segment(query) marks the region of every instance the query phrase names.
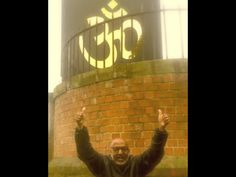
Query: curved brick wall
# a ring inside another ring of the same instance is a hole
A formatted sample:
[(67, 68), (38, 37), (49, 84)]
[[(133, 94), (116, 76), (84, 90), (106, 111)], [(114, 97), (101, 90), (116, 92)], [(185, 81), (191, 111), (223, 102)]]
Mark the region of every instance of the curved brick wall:
[(168, 126), (169, 137), (165, 148), (166, 156), (187, 156), (187, 75), (187, 61), (184, 59), (176, 60), (157, 60), (126, 64), (127, 65), (118, 65), (117, 67), (103, 70), (98, 70), (73, 77), (69, 83), (59, 85), (54, 91), (55, 106), (54, 121), (54, 158), (61, 157), (76, 157), (76, 152), (74, 140), (74, 130), (76, 125), (72, 118), (82, 105), (86, 106), (87, 127), (88, 127), (92, 144), (98, 152), (107, 153), (107, 148), (113, 137), (120, 137), (124, 138), (128, 141), (132, 153), (137, 154), (146, 149), (150, 143), (154, 128), (158, 126), (157, 119), (157, 108), (161, 108), (167, 112), (172, 122)]

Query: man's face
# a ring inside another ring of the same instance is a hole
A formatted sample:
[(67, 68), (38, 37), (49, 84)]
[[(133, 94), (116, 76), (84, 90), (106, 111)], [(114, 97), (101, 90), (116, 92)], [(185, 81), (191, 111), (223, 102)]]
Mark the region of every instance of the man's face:
[(120, 139), (114, 139), (111, 144), (111, 146), (112, 154), (111, 154), (114, 161), (117, 165), (123, 165), (128, 161), (129, 153), (129, 149), (127, 145), (124, 140), (119, 138)]

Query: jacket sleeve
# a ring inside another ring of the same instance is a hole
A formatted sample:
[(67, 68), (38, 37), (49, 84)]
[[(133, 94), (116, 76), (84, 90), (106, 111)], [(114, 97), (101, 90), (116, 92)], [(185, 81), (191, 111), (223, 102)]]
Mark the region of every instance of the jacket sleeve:
[(99, 152), (95, 151), (90, 142), (88, 131), (86, 127), (81, 128), (83, 129), (77, 129), (76, 127), (75, 134), (75, 139), (77, 151), (78, 158), (84, 162), (92, 173), (95, 175), (97, 175), (101, 174), (104, 168), (104, 164), (103, 155), (98, 153)]
[(140, 155), (136, 157), (139, 165), (140, 173), (144, 175), (146, 175), (152, 170), (153, 170), (156, 165), (159, 164), (164, 155), (164, 147), (166, 143), (168, 135), (167, 130), (161, 131), (158, 129), (156, 129), (152, 138), (151, 144), (149, 148)]

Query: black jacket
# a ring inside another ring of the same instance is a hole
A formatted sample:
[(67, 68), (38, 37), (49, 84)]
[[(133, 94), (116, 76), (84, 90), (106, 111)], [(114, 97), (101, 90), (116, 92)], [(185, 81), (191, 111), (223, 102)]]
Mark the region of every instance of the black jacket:
[(126, 164), (122, 167), (117, 166), (109, 155), (103, 155), (94, 150), (90, 143), (89, 138), (88, 131), (86, 127), (85, 127), (80, 130), (76, 129), (75, 134), (75, 139), (77, 150), (78, 156), (87, 166), (92, 173), (97, 177), (145, 177), (161, 160), (164, 154), (164, 148), (168, 135), (166, 131), (160, 131), (156, 129), (153, 136), (151, 146), (145, 151), (142, 154), (135, 156), (130, 155), (128, 160)]

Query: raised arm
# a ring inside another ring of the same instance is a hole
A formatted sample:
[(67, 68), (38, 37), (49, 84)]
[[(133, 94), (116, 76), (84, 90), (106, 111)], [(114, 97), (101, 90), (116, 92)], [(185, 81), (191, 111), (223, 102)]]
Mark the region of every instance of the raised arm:
[(77, 115), (75, 119), (77, 123), (77, 126), (75, 132), (75, 139), (78, 157), (80, 159), (84, 162), (93, 174), (98, 175), (103, 171), (104, 167), (103, 155), (99, 154), (92, 146), (90, 142), (90, 140), (87, 127), (84, 126), (85, 119), (84, 112), (86, 110), (85, 107), (83, 107), (81, 112), (77, 113)]
[(159, 127), (155, 129), (154, 134), (152, 138), (151, 144), (149, 148), (141, 154), (142, 155), (137, 156), (137, 158), (139, 165), (140, 173), (144, 175), (148, 174), (156, 165), (160, 162), (164, 155), (164, 147), (166, 143), (168, 135), (167, 131), (165, 129), (169, 122), (169, 120), (168, 115), (164, 113), (159, 109), (158, 112), (159, 113), (158, 117)]

